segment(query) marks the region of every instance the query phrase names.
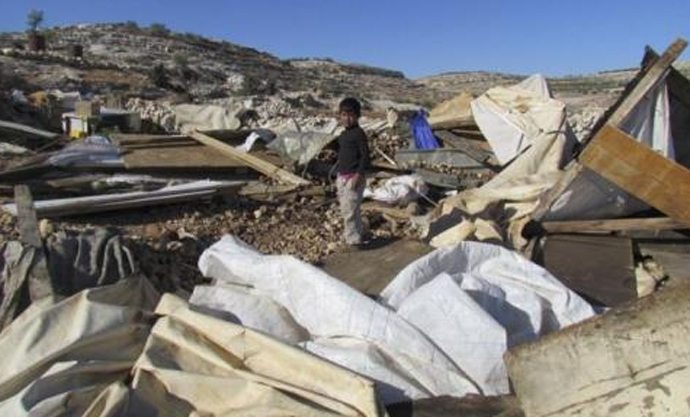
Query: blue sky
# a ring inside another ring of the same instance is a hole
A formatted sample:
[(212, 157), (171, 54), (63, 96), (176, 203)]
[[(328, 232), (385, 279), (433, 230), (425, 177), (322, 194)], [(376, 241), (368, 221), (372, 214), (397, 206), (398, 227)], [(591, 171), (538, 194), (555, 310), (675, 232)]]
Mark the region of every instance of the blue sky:
[[(44, 10), (46, 26), (93, 22), (137, 21), (142, 26), (158, 21), (177, 31), (198, 33), (207, 37), (220, 38), (268, 52), (282, 58), (299, 57), (331, 57), (344, 62), (357, 62), (400, 70), (412, 78), (448, 71), (484, 70), (526, 74), (537, 72), (555, 76), (637, 66), (647, 43), (660, 52), (678, 36), (690, 39), (690, 0), (598, 0), (563, 1), (553, 0), (476, 0), (472, 1), (430, 0), (422, 1), (396, 0), (301, 0), (290, 1), (266, 0), (149, 0), (28, 0), (0, 0), (0, 31), (25, 30), (27, 12), (33, 8)], [(690, 60), (687, 50), (680, 59)]]

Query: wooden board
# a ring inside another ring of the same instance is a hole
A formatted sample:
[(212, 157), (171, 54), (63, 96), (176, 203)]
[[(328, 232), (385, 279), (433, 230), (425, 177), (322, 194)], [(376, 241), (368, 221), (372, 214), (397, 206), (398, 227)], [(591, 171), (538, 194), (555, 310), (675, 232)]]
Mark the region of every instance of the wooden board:
[(683, 223), (667, 217), (662, 217), (658, 218), (632, 218), (620, 219), (598, 220), (574, 221), (555, 221), (543, 222), (541, 226), (547, 233), (571, 233), (594, 232), (607, 232), (637, 230), (674, 230), (687, 229), (687, 225)]
[(245, 166), (243, 162), (235, 158), (219, 152), (192, 139), (184, 136), (119, 135), (114, 135), (113, 138), (123, 151), (123, 158), (127, 169), (147, 168), (154, 169), (177, 168), (219, 168), (234, 169)]
[(637, 298), (636, 281), (634, 271), (632, 240), (628, 238), (609, 236), (575, 235), (549, 235), (545, 240), (543, 251), (544, 267), (565, 285), (590, 300), (606, 306), (614, 306)]
[(612, 115), (608, 118), (607, 123), (617, 126), (621, 124), (626, 117), (644, 97), (648, 93), (662, 80), (671, 64), (677, 59), (687, 46), (687, 41), (683, 39), (677, 39), (671, 44), (661, 56), (650, 65), (642, 70), (644, 74), (641, 80), (634, 87), (616, 109)]
[(467, 154), (470, 157), (481, 163), (484, 163), (489, 161), (493, 155), (493, 153), (486, 150), (477, 145), (478, 140), (467, 139), (448, 131), (443, 130), (434, 132), (435, 136), (442, 140), (445, 145), (451, 148), (460, 150)]
[(19, 185), (15, 187), (15, 202), (17, 209), (17, 220), (22, 242), (26, 247), (33, 251), (33, 259), (29, 277), (29, 291), (31, 300), (34, 302), (53, 295), (54, 291), (41, 236), (39, 230), (36, 210), (34, 206), (33, 198), (29, 187), (25, 185)]
[(648, 147), (637, 142), (627, 134), (612, 126), (607, 125), (602, 128), (597, 136), (585, 149), (579, 158), (580, 163), (651, 206), (663, 212), (670, 217), (690, 226), (690, 170), (658, 154)]
[(567, 328), (562, 331), (548, 335), (534, 342), (511, 349), (504, 357), (512, 385), (527, 417), (587, 417), (591, 416), (622, 417), (683, 417), (689, 414), (688, 391), (690, 380), (690, 284), (681, 287), (669, 288), (630, 304), (613, 309), (604, 315)]
[(250, 154), (239, 151), (233, 147), (200, 132), (194, 132), (189, 135), (201, 143), (222, 153), (241, 161), (246, 165), (260, 172), (265, 175), (275, 179), (285, 184), (308, 185), (310, 182), (277, 166)]

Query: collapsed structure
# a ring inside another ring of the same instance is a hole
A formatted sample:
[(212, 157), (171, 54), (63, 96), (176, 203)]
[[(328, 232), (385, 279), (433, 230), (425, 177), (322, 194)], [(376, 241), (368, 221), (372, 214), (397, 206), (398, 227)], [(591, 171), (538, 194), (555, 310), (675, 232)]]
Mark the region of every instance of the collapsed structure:
[[(277, 246), (267, 254), (211, 223), (216, 239), (204, 245), (181, 226), (165, 247), (180, 248), (195, 240), (196, 278), (184, 284), (145, 276), (147, 266), (119, 235), (103, 228), (80, 233), (55, 231), (47, 220), (219, 198), (248, 206), (251, 227), (280, 228), (323, 210), (318, 240), (334, 240), (339, 226), (329, 217), (333, 158), (327, 148), (339, 129), (333, 118), (263, 120), (253, 109), (189, 104), (174, 106), (176, 134), (141, 134), (140, 118), (78, 102), (64, 133), (85, 138), (34, 155), (0, 173), (2, 189), (14, 192), (14, 201), (0, 206), (17, 224), (21, 239), (3, 241), (0, 351), (6, 352), (8, 365), (0, 373), (0, 409), (7, 415), (123, 416), (128, 415), (315, 415), (376, 416), (396, 413), (400, 404), (439, 400), (443, 396), (485, 401), (487, 415), (563, 416), (588, 415), (684, 415), (687, 411), (687, 304), (684, 298), (688, 245), (690, 174), (686, 141), (690, 132), (690, 82), (671, 66), (687, 44), (678, 39), (660, 56), (648, 48), (639, 73), (584, 141), (577, 138), (568, 124), (565, 104), (553, 98), (544, 76), (533, 76), (513, 86), (492, 88), (476, 98), (464, 93), (438, 106), (428, 116), (390, 108), (386, 118), (365, 120), (362, 127), (372, 136), (375, 174), (366, 194), (370, 225), (382, 244), (366, 253), (338, 253), (326, 243), (310, 265)], [(3, 120), (0, 130), (36, 141), (60, 140), (56, 134)], [(405, 255), (403, 235), (423, 241), (411, 258)], [(493, 396), (515, 396), (520, 400), (493, 410)], [(118, 126), (118, 132), (73, 125), (82, 118), (93, 125)], [(284, 236), (266, 236), (275, 246)]]

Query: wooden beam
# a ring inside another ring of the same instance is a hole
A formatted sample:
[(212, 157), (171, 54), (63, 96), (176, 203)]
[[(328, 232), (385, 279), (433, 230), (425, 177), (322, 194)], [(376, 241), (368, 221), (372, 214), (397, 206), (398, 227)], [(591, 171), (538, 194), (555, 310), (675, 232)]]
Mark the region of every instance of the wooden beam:
[(582, 164), (595, 172), (651, 206), (663, 212), (672, 218), (686, 225), (690, 224), (690, 170), (666, 158), (644, 145), (639, 143), (618, 128), (606, 124), (597, 136), (585, 149), (579, 159)]
[(634, 87), (619, 106), (609, 118), (607, 123), (615, 126), (619, 126), (625, 118), (644, 97), (662, 80), (668, 69), (684, 50), (687, 45), (687, 41), (679, 38), (671, 44), (663, 54), (651, 65), (647, 68), (643, 77)]
[(15, 187), (15, 202), (17, 210), (17, 221), (22, 243), (34, 252), (32, 265), (29, 276), (29, 290), (31, 301), (37, 301), (46, 297), (52, 296), (54, 292), (52, 281), (47, 264), (47, 260), (44, 252), (43, 243), (39, 230), (36, 212), (30, 190), (27, 185), (19, 185)]
[[(666, 79), (670, 95), (684, 104), (685, 106), (690, 107), (690, 81), (686, 77), (673, 67), (672, 66)], [(643, 66), (648, 66), (650, 62), (653, 62), (659, 59), (659, 55), (654, 50), (647, 46), (644, 59), (643, 60)]]
[(287, 184), (304, 185), (310, 184), (310, 182), (296, 175), (250, 154), (238, 150), (233, 147), (200, 132), (192, 132), (190, 136), (201, 143), (217, 150), (224, 154), (241, 161), (248, 166), (260, 172), (265, 175)]
[(685, 223), (666, 217), (660, 217), (658, 218), (636, 218), (622, 219), (600, 220), (574, 221), (557, 221), (543, 222), (541, 225), (546, 232), (551, 233), (568, 233), (599, 232), (628, 231), (633, 230), (653, 231), (662, 230), (681, 230), (689, 228)]

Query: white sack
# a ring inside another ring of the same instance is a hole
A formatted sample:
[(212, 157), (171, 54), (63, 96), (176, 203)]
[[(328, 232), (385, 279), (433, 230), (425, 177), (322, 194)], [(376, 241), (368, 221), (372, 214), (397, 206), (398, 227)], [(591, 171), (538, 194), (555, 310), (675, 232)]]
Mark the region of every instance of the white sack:
[(404, 205), (409, 203), (418, 199), (421, 194), (426, 194), (428, 188), (423, 178), (419, 175), (414, 174), (394, 177), (387, 180), (380, 186), (372, 190), (369, 186), (365, 189), (363, 197), (393, 205)]

